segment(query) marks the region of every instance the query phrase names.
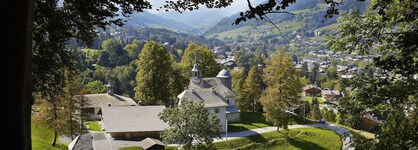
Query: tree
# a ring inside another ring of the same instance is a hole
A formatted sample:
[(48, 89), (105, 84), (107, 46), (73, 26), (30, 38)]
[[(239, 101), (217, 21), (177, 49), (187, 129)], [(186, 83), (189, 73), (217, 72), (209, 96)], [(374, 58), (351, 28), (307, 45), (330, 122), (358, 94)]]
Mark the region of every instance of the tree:
[(363, 114), (370, 111), (377, 115), (381, 121), (380, 132), (376, 133), (376, 138), (356, 145), (356, 149), (414, 149), (418, 147), (416, 143), (417, 135), (410, 135), (418, 132), (416, 117), (416, 112), (418, 104), (417, 96), (418, 86), (418, 82), (415, 76), (418, 72), (418, 51), (417, 46), (418, 36), (418, 11), (416, 1), (412, 0), (400, 1), (391, 1), (378, 0), (372, 1), (365, 12), (353, 11), (346, 16), (339, 19), (339, 30), (337, 37), (329, 41), (330, 48), (334, 50), (344, 50), (349, 53), (356, 52), (359, 54), (372, 54), (378, 56), (373, 59), (373, 65), (382, 70), (373, 74), (361, 74), (355, 77), (351, 86), (352, 90), (342, 106), (342, 110), (351, 114)]
[(310, 84), (318, 85), (319, 87), (319, 83), (320, 85), (318, 78), (319, 80), (319, 64), (315, 63), (314, 62), (314, 67), (310, 69), (312, 70), (310, 71), (309, 76)]
[(169, 85), (170, 73), (172, 72), (172, 68), (169, 55), (166, 50), (163, 46), (154, 41), (150, 41), (145, 44), (143, 49), (137, 62), (137, 71), (136, 80), (137, 84), (134, 89), (135, 91), (135, 99), (141, 103), (151, 105), (160, 104), (164, 104), (169, 101), (170, 95)]
[(261, 110), (259, 99), (261, 95), (262, 91), (261, 87), (262, 81), (262, 76), (260, 72), (256, 66), (253, 66), (250, 70), (248, 75), (243, 85), (241, 96), (238, 103), (239, 104), (239, 108), (244, 111), (251, 111), (255, 112)]
[[(63, 88), (61, 93), (50, 94), (51, 97), (42, 98), (42, 96), (40, 93), (36, 94), (38, 100), (37, 105), (40, 108), (37, 117), (34, 118), (35, 122), (46, 126), (50, 128), (54, 131), (54, 136), (51, 143), (52, 146), (55, 146), (59, 135), (68, 134), (72, 137), (79, 132), (80, 122), (75, 118), (79, 118), (80, 116), (79, 112), (81, 112), (81, 102), (83, 98), (82, 95), (83, 95), (80, 84), (80, 79), (74, 78), (75, 74), (67, 71), (65, 73), (65, 79), (64, 83), (65, 87)], [(73, 96), (76, 95), (80, 95), (78, 98), (74, 99)]]
[(102, 49), (108, 53), (108, 66), (104, 66), (107, 67), (113, 67), (127, 64), (128, 62), (129, 64), (128, 54), (127, 52), (123, 50), (121, 45), (120, 41), (115, 39), (116, 38), (111, 38), (103, 41), (102, 45)]
[(327, 68), (326, 71), (326, 76), (327, 78), (333, 80), (331, 79), (336, 79), (338, 77), (337, 72), (337, 70), (335, 66), (331, 66)]
[(131, 44), (127, 44), (123, 49), (126, 51), (130, 61), (137, 59), (139, 56), (137, 55), (139, 55), (144, 44), (142, 41), (134, 40)]
[(304, 62), (303, 64), (302, 62), (301, 70), (302, 70), (304, 75), (305, 75), (306, 78), (309, 78), (309, 69), (307, 63), (308, 62)]
[(263, 109), (266, 113), (266, 120), (273, 123), (277, 127), (286, 129), (289, 122), (289, 115), (291, 115), (286, 112), (291, 106), (295, 106), (299, 104), (300, 96), (301, 91), (302, 93), (302, 84), (300, 80), (299, 74), (291, 60), (290, 56), (287, 55), (283, 49), (279, 49), (276, 53), (267, 63), (267, 72), (264, 76), (265, 82), (267, 84), (267, 88), (263, 94), (260, 99)]
[(188, 82), (187, 78), (186, 80), (182, 74), (181, 66), (179, 62), (177, 62), (176, 58), (177, 57), (171, 54), (170, 55), (170, 59), (172, 66), (172, 70), (173, 68), (170, 78), (170, 83), (169, 81), (171, 97), (172, 99), (176, 99), (177, 95), (182, 92), (184, 91), (184, 83), (186, 83)]
[(312, 103), (311, 107), (312, 107), (310, 110), (310, 114), (312, 118), (317, 120), (321, 119), (321, 113), (319, 107), (319, 103), (317, 99), (317, 97), (315, 97), (312, 99)]
[(85, 85), (85, 93), (88, 94), (92, 94), (105, 93), (107, 89), (105, 84), (103, 82), (96, 80), (91, 82), (90, 82)]
[(210, 147), (212, 142), (214, 138), (220, 138), (221, 132), (221, 126), (218, 119), (214, 113), (209, 113), (207, 109), (205, 109), (203, 103), (196, 103), (183, 99), (181, 104), (177, 107), (168, 107), (164, 109), (162, 113), (159, 114), (160, 119), (169, 124), (170, 128), (167, 129), (160, 133), (164, 143), (184, 143), (184, 149), (189, 150), (192, 146), (192, 142), (196, 142), (196, 147), (203, 148), (205, 145)]
[(236, 99), (237, 104), (238, 108), (240, 106), (240, 102), (242, 98), (242, 93), (243, 85), (245, 80), (244, 71), (243, 69), (238, 69), (240, 70), (233, 70), (230, 72), (232, 77), (232, 90), (237, 94)]
[[(219, 65), (216, 62), (214, 58), (213, 54), (207, 47), (203, 45), (197, 46), (195, 43), (191, 42), (186, 49), (185, 48), (184, 54), (181, 60), (181, 67), (183, 71), (183, 74), (186, 79), (190, 79), (190, 71), (192, 70), (194, 62), (195, 63), (197, 63), (199, 67), (199, 71), (201, 72), (201, 76), (204, 77), (213, 77), (217, 75), (217, 74), (221, 69)], [(196, 59), (197, 62), (195, 62), (195, 57)]]

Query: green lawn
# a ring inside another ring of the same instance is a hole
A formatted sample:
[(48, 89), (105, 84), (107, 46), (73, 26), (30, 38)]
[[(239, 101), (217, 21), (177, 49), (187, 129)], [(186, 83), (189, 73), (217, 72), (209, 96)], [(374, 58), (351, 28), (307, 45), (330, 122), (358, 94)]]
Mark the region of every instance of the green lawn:
[(320, 149), (318, 150), (327, 149), (334, 150), (341, 149), (342, 143), (338, 134), (330, 130), (318, 128), (301, 128), (299, 129), (291, 129), (288, 131), (281, 130), (280, 132), (274, 131), (250, 136), (232, 140), (219, 142), (214, 143), (215, 149), (221, 150), (225, 149), (226, 150), (232, 149), (236, 150), (257, 149), (279, 149), (283, 150), (292, 149), (306, 149), (313, 150)]
[[(133, 147), (127, 147), (119, 148), (119, 150), (142, 150), (142, 148), (135, 146), (131, 146)], [(176, 147), (171, 146), (167, 146), (166, 145), (165, 150), (175, 150), (178, 148)]]
[(55, 147), (51, 145), (53, 137), (53, 131), (43, 126), (32, 123), (31, 127), (32, 150), (66, 150), (68, 149), (67, 145), (57, 142), (56, 146)]
[(103, 131), (99, 124), (98, 125), (98, 121), (87, 121), (86, 124), (89, 130), (92, 131)]
[(240, 113), (241, 117), (241, 122), (239, 123), (230, 123), (228, 126), (228, 131), (231, 132), (236, 132), (241, 131), (258, 128), (266, 127), (270, 126), (270, 125), (266, 123), (265, 118), (262, 113), (250, 112), (242, 112)]
[(360, 130), (354, 129), (344, 125), (338, 124), (334, 124), (337, 125), (350, 131), (353, 135), (362, 136), (369, 139), (371, 138), (375, 138), (375, 134), (371, 133), (367, 131)]
[[(309, 96), (307, 96), (303, 98), (310, 103), (312, 103), (312, 101), (313, 97)], [(324, 103), (325, 100), (321, 97), (317, 97), (318, 102), (320, 103)]]
[[(271, 124), (267, 123), (263, 114), (262, 113), (252, 112), (242, 112), (240, 113), (241, 117), (241, 122), (239, 123), (230, 123), (228, 126), (228, 132), (235, 132), (242, 131), (259, 128), (271, 126)], [(292, 116), (292, 117), (290, 120), (291, 124), (306, 124), (313, 123), (315, 122), (306, 118), (305, 117), (305, 122), (304, 122), (302, 117), (298, 116)]]

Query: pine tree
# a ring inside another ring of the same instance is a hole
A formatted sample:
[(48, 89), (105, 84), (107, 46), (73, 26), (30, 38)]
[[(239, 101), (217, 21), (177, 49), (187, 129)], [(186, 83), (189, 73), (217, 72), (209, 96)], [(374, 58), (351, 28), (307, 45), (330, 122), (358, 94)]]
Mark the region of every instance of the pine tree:
[(261, 87), (260, 86), (262, 82), (262, 80), (260, 72), (256, 66), (253, 66), (250, 70), (248, 75), (243, 85), (242, 94), (242, 98), (240, 99), (239, 106), (241, 110), (246, 111), (251, 111), (255, 112), (259, 110), (260, 106), (259, 98), (260, 98), (262, 91)]
[(300, 96), (301, 91), (302, 93), (302, 85), (299, 74), (291, 60), (290, 56), (287, 55), (283, 49), (276, 51), (276, 55), (272, 57), (272, 59), (267, 62), (267, 73), (264, 75), (265, 81), (268, 86), (260, 99), (264, 112), (265, 110), (266, 120), (273, 123), (276, 127), (286, 129), (289, 122), (289, 115), (291, 115), (286, 112), (291, 106), (295, 106), (299, 104)]

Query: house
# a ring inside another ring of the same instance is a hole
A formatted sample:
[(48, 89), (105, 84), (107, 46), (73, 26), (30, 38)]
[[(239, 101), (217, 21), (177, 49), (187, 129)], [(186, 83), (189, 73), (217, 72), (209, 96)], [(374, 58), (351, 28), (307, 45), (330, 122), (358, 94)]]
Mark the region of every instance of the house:
[(96, 120), (100, 120), (100, 116), (97, 115), (97, 113), (100, 109), (101, 108), (111, 106), (137, 106), (137, 103), (132, 99), (128, 97), (126, 97), (113, 93), (113, 87), (110, 81), (107, 85), (107, 93), (97, 94), (88, 94), (84, 95), (84, 97), (86, 102), (85, 106), (83, 106), (82, 110), (88, 114), (89, 119)]
[(303, 94), (306, 96), (321, 96), (322, 89), (319, 87), (313, 85), (310, 85), (306, 86), (303, 88), (304, 92)]
[(236, 94), (230, 89), (232, 84), (230, 72), (226, 69), (221, 70), (216, 77), (202, 78), (200, 76), (198, 65), (194, 64), (192, 71), (192, 77), (190, 80), (188, 88), (181, 93), (177, 97), (178, 104), (181, 105), (182, 100), (187, 100), (195, 102), (203, 102), (205, 107), (208, 111), (216, 114), (222, 126), (222, 130), (226, 132), (226, 122), (240, 122), (240, 111), (236, 108), (235, 98)]
[(322, 96), (325, 100), (329, 101), (332, 100), (336, 101), (334, 100), (339, 100), (337, 99), (341, 96), (341, 92), (340, 94), (339, 90), (333, 90), (325, 89), (323, 90), (322, 91)]
[(101, 108), (98, 113), (102, 118), (102, 124), (105, 132), (113, 138), (120, 139), (134, 139), (141, 138), (141, 139), (149, 137), (156, 138), (160, 138), (159, 136), (160, 132), (164, 130), (170, 126), (162, 120), (158, 116), (165, 108), (165, 106), (109, 106)]
[(164, 150), (165, 148), (165, 146), (160, 140), (151, 138), (145, 138), (145, 139), (139, 142), (139, 146), (144, 150)]

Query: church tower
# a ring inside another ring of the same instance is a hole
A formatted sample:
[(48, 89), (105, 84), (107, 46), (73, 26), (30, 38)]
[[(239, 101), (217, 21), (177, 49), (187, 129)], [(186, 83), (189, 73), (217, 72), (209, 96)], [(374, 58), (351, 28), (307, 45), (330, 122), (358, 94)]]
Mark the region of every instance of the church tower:
[(195, 50), (195, 61), (192, 71), (191, 69), (192, 77), (192, 81), (197, 84), (199, 84), (201, 81), (200, 73), (199, 72), (199, 68), (197, 64), (197, 55)]

